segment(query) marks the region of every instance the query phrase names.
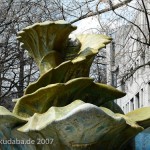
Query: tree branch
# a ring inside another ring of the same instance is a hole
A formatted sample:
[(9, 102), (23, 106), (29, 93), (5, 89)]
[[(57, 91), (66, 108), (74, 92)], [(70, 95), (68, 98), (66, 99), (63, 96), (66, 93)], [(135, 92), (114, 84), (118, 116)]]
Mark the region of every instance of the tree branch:
[(143, 7), (144, 9), (144, 13), (146, 18), (147, 26), (149, 34), (149, 46), (150, 44), (150, 24), (148, 15), (147, 10), (145, 4), (143, 0), (141, 0), (142, 2)]
[(119, 15), (121, 14), (116, 13), (116, 11), (114, 9), (113, 11), (116, 15), (130, 23), (134, 26), (137, 27), (142, 34), (146, 42), (144, 43), (147, 43), (147, 38), (143, 31), (142, 30), (138, 25), (124, 17), (124, 16)]
[(131, 2), (133, 0), (124, 0), (124, 1), (112, 6), (112, 8), (106, 8), (102, 10), (95, 12), (86, 14), (70, 22), (72, 24), (86, 18), (94, 16), (100, 14), (110, 11), (113, 9), (114, 10), (123, 6)]
[(145, 45), (150, 46), (150, 43), (144, 42), (140, 40), (137, 38), (135, 38), (131, 36), (131, 40), (132, 39), (136, 41)]
[(142, 65), (138, 66), (132, 70), (131, 70), (128, 72), (123, 76), (121, 81), (123, 81), (120, 83), (125, 83), (127, 80), (128, 79), (132, 76), (133, 76), (134, 73), (139, 69), (147, 65), (150, 65), (150, 61), (148, 61), (148, 62)]

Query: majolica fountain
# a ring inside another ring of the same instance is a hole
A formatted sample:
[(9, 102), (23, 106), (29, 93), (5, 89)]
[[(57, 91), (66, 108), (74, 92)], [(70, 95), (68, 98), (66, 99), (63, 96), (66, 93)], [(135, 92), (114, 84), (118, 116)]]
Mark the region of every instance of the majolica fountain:
[(89, 78), (89, 73), (90, 67), (96, 54), (109, 43), (111, 42), (111, 38), (104, 35), (94, 34), (82, 34), (77, 36), (75, 40), (69, 39), (69, 34), (77, 28), (71, 24), (61, 20), (53, 22), (49, 21), (41, 23), (37, 23), (24, 29), (18, 33), (18, 39), (22, 44), (21, 46), (26, 49), (31, 57), (33, 57), (39, 68), (40, 72), (40, 77), (36, 82), (32, 83), (25, 89), (24, 94), (21, 98), (14, 100), (15, 106), (12, 113), (5, 108), (0, 106), (0, 149), (5, 150), (81, 150), (85, 149), (94, 150), (113, 150), (124, 149), (128, 147), (130, 141), (132, 142), (137, 134), (150, 126), (150, 109), (149, 107), (136, 110), (125, 115), (117, 104), (113, 100), (124, 96), (124, 93), (108, 85), (99, 83), (95, 83), (93, 79)]

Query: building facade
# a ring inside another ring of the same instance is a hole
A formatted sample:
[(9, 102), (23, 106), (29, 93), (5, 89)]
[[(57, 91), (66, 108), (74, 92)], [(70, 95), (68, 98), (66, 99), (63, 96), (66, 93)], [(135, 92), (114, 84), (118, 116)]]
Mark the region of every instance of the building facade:
[[(122, 109), (125, 113), (127, 113), (138, 108), (149, 106), (150, 106), (150, 47), (146, 43), (145, 45), (146, 40), (149, 40), (149, 36), (150, 34), (148, 28), (148, 24), (147, 19), (144, 12), (142, 12), (137, 14), (135, 20), (134, 19), (134, 24), (138, 25), (138, 27), (132, 24), (128, 25), (125, 25), (119, 28), (116, 32), (111, 35), (113, 39), (112, 43), (110, 44), (106, 47), (107, 55), (107, 63), (108, 61), (107, 70), (107, 83), (114, 86), (119, 89), (125, 92), (126, 92), (126, 96), (120, 99), (116, 100), (116, 102)], [(147, 8), (150, 8), (150, 5), (148, 1)], [(150, 23), (150, 15), (148, 14), (149, 19), (148, 17)]]

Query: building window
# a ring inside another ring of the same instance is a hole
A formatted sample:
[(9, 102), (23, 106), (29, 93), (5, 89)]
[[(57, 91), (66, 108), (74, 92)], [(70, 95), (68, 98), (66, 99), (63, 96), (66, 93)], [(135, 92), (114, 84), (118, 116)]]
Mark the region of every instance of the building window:
[(125, 83), (121, 83), (121, 91), (125, 92), (126, 87), (125, 89)]
[(143, 103), (144, 96), (143, 89), (141, 89), (140, 94), (140, 107), (143, 107), (144, 106)]
[(134, 109), (134, 101), (133, 97), (130, 101), (130, 111), (133, 111)]
[(129, 101), (127, 104), (127, 112), (129, 112)]
[(134, 99), (135, 105), (135, 109), (139, 108), (140, 107), (139, 94), (138, 92), (135, 96), (135, 101)]
[[(136, 72), (136, 77), (138, 80), (139, 76), (139, 69), (137, 69)], [(136, 67), (140, 66), (139, 65), (139, 59), (137, 59), (136, 62)]]
[(150, 81), (148, 84), (148, 106), (150, 106)]
[(126, 103), (125, 108), (125, 113), (128, 113), (129, 111), (129, 103), (130, 102)]
[(132, 66), (130, 70), (131, 74), (130, 81), (130, 85), (134, 84), (133, 83), (133, 68)]
[(115, 66), (115, 42), (113, 41), (111, 45), (112, 47), (111, 46), (112, 52), (112, 65)]
[[(145, 51), (142, 51), (140, 59), (140, 65), (146, 64), (145, 63)], [(146, 66), (142, 67), (142, 70), (146, 69), (145, 68), (145, 67)]]
[(112, 81), (111, 85), (115, 87), (117, 87), (117, 79), (119, 71), (119, 65), (115, 70), (111, 72), (112, 77)]
[(127, 103), (125, 106), (125, 113), (127, 113), (128, 112), (127, 107)]
[(112, 72), (112, 86), (117, 87), (117, 73), (116, 72)]

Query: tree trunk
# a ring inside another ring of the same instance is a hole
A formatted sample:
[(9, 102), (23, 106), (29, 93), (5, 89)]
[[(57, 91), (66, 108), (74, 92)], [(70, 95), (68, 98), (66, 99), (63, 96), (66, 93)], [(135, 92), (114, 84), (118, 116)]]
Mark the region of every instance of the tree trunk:
[(19, 62), (20, 60), (19, 65), (19, 80), (18, 93), (18, 97), (21, 97), (23, 95), (24, 85), (24, 68), (25, 64), (24, 59), (24, 51), (20, 51), (19, 54)]

